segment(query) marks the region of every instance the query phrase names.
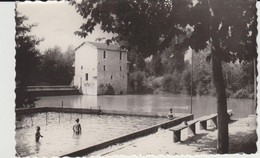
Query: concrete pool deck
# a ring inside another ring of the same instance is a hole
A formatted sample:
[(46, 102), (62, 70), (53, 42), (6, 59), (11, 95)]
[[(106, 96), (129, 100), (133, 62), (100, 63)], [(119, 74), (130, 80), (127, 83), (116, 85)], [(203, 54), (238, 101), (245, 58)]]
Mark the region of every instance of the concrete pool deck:
[[(157, 156), (162, 155), (166, 156), (185, 155), (213, 155), (217, 154), (216, 148), (217, 142), (217, 130), (212, 125), (210, 130), (198, 130), (197, 135), (188, 135), (187, 130), (183, 132), (182, 141), (177, 143), (173, 143), (173, 135), (171, 131), (167, 129), (159, 129), (156, 133), (140, 138), (132, 140), (127, 142), (114, 145), (102, 150), (97, 151), (85, 156), (89, 157), (92, 156), (119, 156), (117, 155), (132, 156), (134, 155), (139, 156), (145, 156), (152, 155)], [(240, 153), (252, 154), (256, 153), (257, 149), (256, 143), (257, 139), (256, 128), (256, 119), (257, 117), (253, 115), (239, 120), (229, 124), (229, 139), (230, 141), (229, 154)], [(259, 155), (259, 153), (256, 154)]]

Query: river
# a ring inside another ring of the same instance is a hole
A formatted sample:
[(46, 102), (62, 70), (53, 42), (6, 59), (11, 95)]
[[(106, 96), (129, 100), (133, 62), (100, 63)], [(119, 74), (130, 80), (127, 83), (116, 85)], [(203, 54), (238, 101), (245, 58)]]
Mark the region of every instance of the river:
[[(174, 113), (191, 113), (191, 100), (190, 96), (184, 95), (150, 95), (112, 95), (96, 96), (80, 95), (58, 96), (41, 97), (41, 99), (36, 102), (36, 107), (61, 107), (63, 104), (63, 107), (76, 108), (86, 108), (111, 110), (122, 111), (140, 112), (155, 113), (163, 113), (167, 114), (170, 108), (172, 108)], [(216, 97), (208, 96), (197, 97), (192, 97), (192, 112), (195, 118), (198, 118), (202, 116), (211, 114), (217, 112), (217, 104)], [(251, 114), (254, 114), (254, 100), (248, 99), (228, 99), (228, 109), (232, 109), (234, 116), (233, 114), (232, 118), (237, 119), (246, 117)]]

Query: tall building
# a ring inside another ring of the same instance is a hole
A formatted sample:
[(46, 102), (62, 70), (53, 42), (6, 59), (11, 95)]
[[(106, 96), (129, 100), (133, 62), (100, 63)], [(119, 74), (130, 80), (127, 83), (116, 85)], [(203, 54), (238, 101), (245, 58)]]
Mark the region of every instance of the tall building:
[(106, 43), (92, 42), (84, 42), (76, 49), (75, 54), (75, 67), (74, 86), (77, 86), (82, 94), (97, 95), (104, 94), (104, 87), (113, 87), (115, 94), (126, 94), (127, 92), (128, 71), (127, 58), (127, 52), (120, 49), (120, 46), (116, 44), (112, 44), (108, 45)]

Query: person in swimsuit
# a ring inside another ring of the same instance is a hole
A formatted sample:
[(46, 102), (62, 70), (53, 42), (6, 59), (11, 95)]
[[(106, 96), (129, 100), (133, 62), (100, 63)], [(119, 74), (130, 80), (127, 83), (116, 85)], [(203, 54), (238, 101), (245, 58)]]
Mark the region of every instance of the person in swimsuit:
[(170, 108), (170, 110), (167, 116), (169, 120), (172, 120), (174, 117), (172, 112), (172, 108)]
[(81, 126), (79, 122), (79, 121), (78, 117), (76, 120), (76, 124), (73, 126), (73, 130), (76, 135), (82, 134), (81, 133)]
[(37, 125), (36, 130), (35, 139), (37, 143), (39, 141), (40, 137), (44, 137), (40, 134), (40, 127), (38, 126)]

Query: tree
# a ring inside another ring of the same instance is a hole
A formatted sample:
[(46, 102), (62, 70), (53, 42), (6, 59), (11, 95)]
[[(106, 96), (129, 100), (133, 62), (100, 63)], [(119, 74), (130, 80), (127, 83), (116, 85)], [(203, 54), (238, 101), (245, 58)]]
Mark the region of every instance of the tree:
[(24, 22), (29, 19), (28, 18), (17, 11), (17, 7), (16, 6), (15, 13), (15, 17), (16, 27), (15, 25), (16, 32), (15, 37), (16, 47), (15, 45), (16, 53), (15, 57), (16, 61), (16, 68), (15, 66), (16, 74), (16, 79), (15, 77), (16, 85), (16, 101), (15, 99), (16, 104), (16, 108), (23, 107), (29, 107), (34, 106), (34, 103), (37, 99), (34, 97), (29, 95), (26, 91), (26, 87), (34, 83), (36, 78), (37, 78), (38, 66), (40, 61), (39, 58), (39, 50), (35, 48), (42, 40), (37, 38), (36, 36), (30, 35), (28, 34), (30, 33), (32, 28), (36, 26), (35, 24), (28, 25), (24, 24)]
[(135, 48), (132, 48), (131, 51), (132, 52), (127, 54), (128, 56), (128, 58), (127, 58), (130, 63), (129, 64), (129, 72), (140, 71), (144, 71), (146, 63), (145, 65), (145, 61), (141, 54), (139, 53), (138, 52)]
[(216, 88), (217, 97), (218, 123), (219, 127), (218, 134), (218, 143), (217, 148), (218, 152), (223, 154), (228, 152), (228, 133), (227, 104), (224, 81), (222, 71), (222, 62), (234, 62), (238, 60), (250, 60), (256, 57), (256, 9), (254, 0), (246, 1), (227, 1), (221, 0), (217, 1), (209, 0), (198, 0), (196, 3), (191, 0), (163, 0), (159, 1), (145, 0), (134, 1), (122, 0), (118, 1), (110, 0), (82, 0), (81, 2), (71, 1), (71, 4), (74, 5), (77, 11), (86, 21), (80, 28), (82, 30), (75, 32), (78, 36), (85, 37), (92, 32), (97, 24), (100, 24), (103, 31), (116, 33), (112, 40), (123, 42), (126, 48), (136, 47), (142, 53), (143, 57), (148, 57), (168, 48), (175, 36), (183, 35), (187, 35), (186, 27), (191, 27), (192, 31), (189, 35), (189, 37), (184, 39), (182, 43), (175, 45), (179, 50), (190, 47), (196, 51), (201, 50), (209, 46), (212, 53), (206, 58), (211, 60), (214, 84)]
[[(199, 19), (200, 23), (196, 20), (194, 24), (194, 30), (190, 38), (183, 42), (189, 43), (192, 48), (200, 50), (202, 45), (208, 42), (211, 48), (211, 57), (213, 77), (213, 81), (216, 89), (217, 97), (218, 125), (219, 125), (218, 136), (218, 141), (217, 148), (219, 153), (228, 153), (228, 147), (229, 143), (228, 136), (228, 126), (227, 103), (225, 89), (225, 85), (222, 70), (222, 62), (234, 62), (238, 60), (251, 60), (256, 57), (256, 17), (255, 2), (251, 1), (223, 1), (225, 0), (214, 1), (210, 0), (206, 1), (201, 0), (193, 9), (195, 10), (198, 8), (202, 10), (201, 12), (192, 11), (195, 20)], [(195, 39), (199, 39), (195, 46), (192, 41)], [(203, 14), (203, 19), (201, 19), (201, 13)], [(199, 12), (200, 14), (194, 14)], [(209, 19), (206, 22), (205, 19)]]
[(40, 64), (41, 72), (41, 78), (42, 76), (41, 82), (42, 82), (48, 85), (69, 85), (71, 82), (74, 74), (74, 70), (72, 66), (74, 61), (74, 51), (71, 46), (63, 53), (62, 52), (60, 48), (61, 47), (55, 46), (57, 47), (47, 49), (41, 57), (41, 66)]

